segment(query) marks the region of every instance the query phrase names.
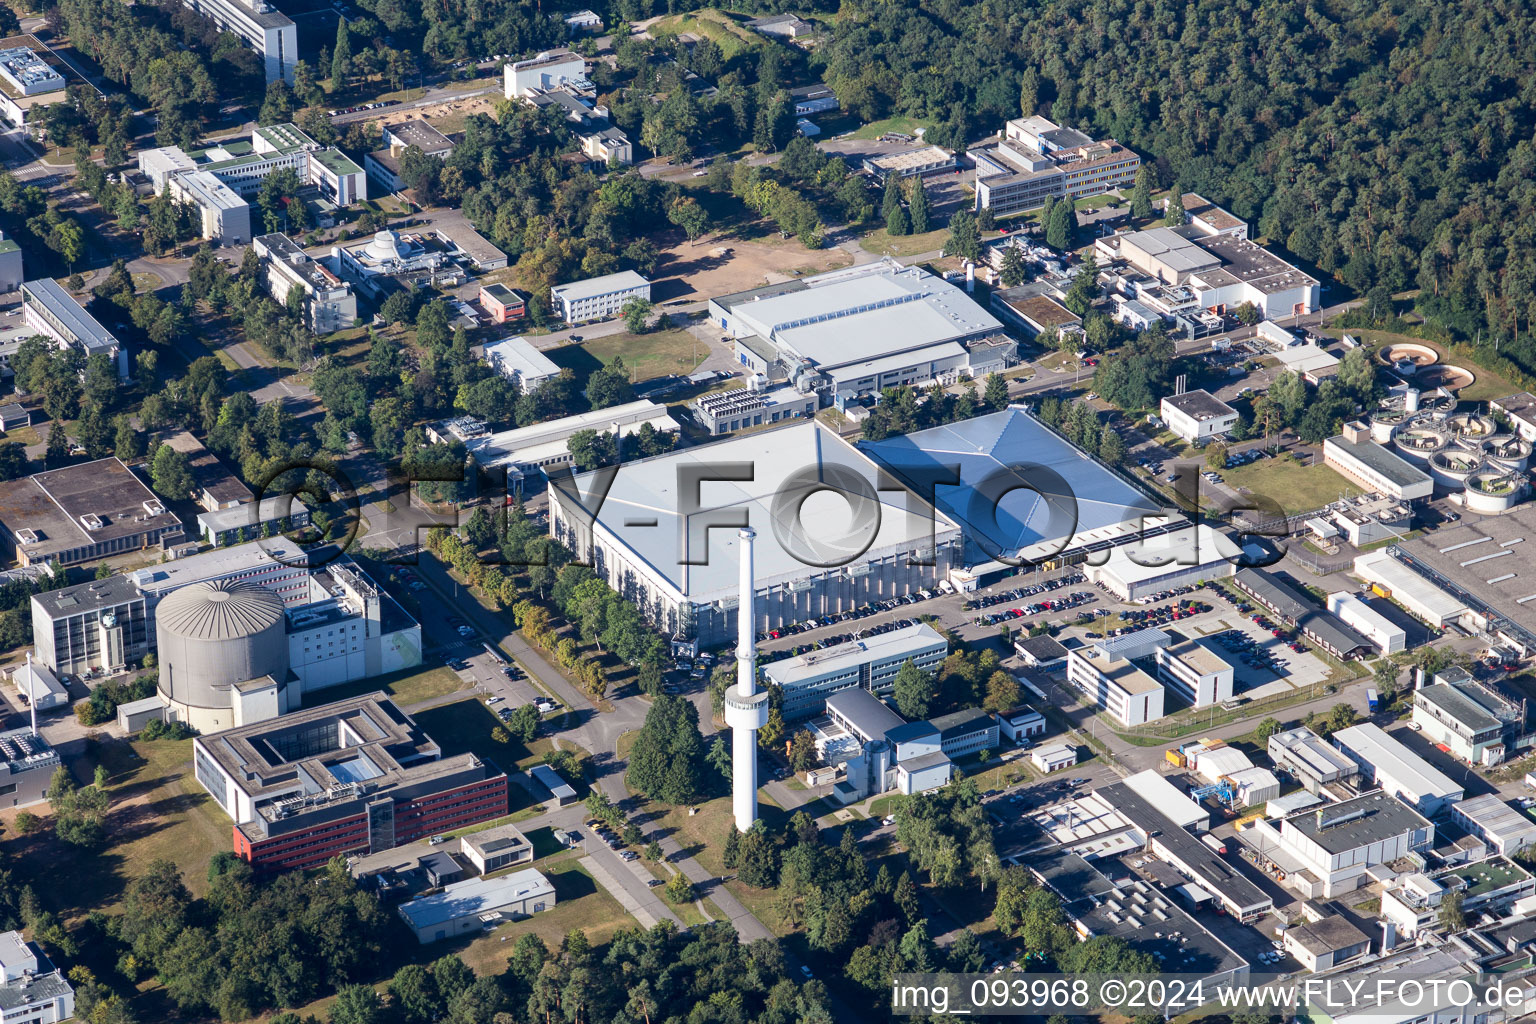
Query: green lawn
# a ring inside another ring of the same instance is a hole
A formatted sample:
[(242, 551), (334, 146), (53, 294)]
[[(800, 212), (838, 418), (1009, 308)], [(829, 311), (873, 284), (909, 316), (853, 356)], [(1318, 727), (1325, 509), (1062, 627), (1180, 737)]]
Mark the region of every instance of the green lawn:
[(1332, 469), (1322, 464), (1305, 466), (1286, 456), (1258, 460), (1245, 466), (1221, 470), (1224, 482), (1233, 489), (1245, 489), (1252, 495), (1266, 496), (1274, 501), (1288, 514), (1312, 510), (1339, 499), (1347, 489), (1359, 490)]
[(861, 246), (868, 251), (900, 258), (942, 249), (947, 241), (949, 232), (947, 227), (923, 233), (903, 236), (892, 236), (881, 226), (870, 231), (860, 241)]
[(595, 880), (579, 859), (566, 859), (540, 868), (556, 889), (556, 906), (526, 919), (500, 926), (494, 932), (477, 937), (464, 948), (456, 950), (447, 942), (433, 945), (433, 957), (455, 951), (480, 975), (500, 974), (505, 968), (506, 959), (518, 937), (526, 933), (537, 934), (550, 949), (558, 949), (567, 932), (580, 928), (594, 945), (603, 945), (620, 929), (638, 927), (638, 923)]
[(852, 138), (865, 140), (876, 139), (889, 131), (908, 135), (915, 135), (917, 129), (927, 127), (927, 123), (921, 120), (904, 116), (896, 116), (867, 124), (852, 133)]
[(626, 332), (591, 339), (578, 344), (547, 350), (545, 354), (561, 368), (569, 367), (580, 382), (601, 366), (609, 364), (616, 357), (622, 357), (634, 381), (643, 381), (672, 374), (685, 375), (693, 373), (709, 354), (705, 344), (686, 330), (666, 329), (638, 335)]
[[(107, 824), (107, 846), (98, 850), (85, 850), (58, 841), (49, 830), (29, 837), (18, 835), (13, 826), (14, 814), (6, 815), (6, 845), (18, 862), (19, 876), (38, 880), (68, 879), (67, 884), (48, 885), (44, 902), (68, 922), (95, 910), (112, 911), (121, 899), (126, 885), (156, 859), (170, 859), (178, 865), (189, 888), (199, 896), (208, 889), (207, 864), (213, 853), (232, 850), (232, 823), (193, 777), (191, 769), (192, 741), (127, 741), (107, 739), (94, 749), (109, 772), (108, 790), (113, 805)], [(97, 760), (88, 754), (72, 760), (71, 767), (79, 780), (88, 782)]]
[(1420, 345), (1431, 348), (1439, 354), (1441, 362), (1453, 365), (1462, 365), (1477, 377), (1471, 385), (1457, 393), (1457, 398), (1463, 402), (1485, 402), (1515, 393), (1523, 389), (1503, 377), (1479, 365), (1447, 355), (1445, 346), (1435, 342), (1413, 336), (1378, 330), (1347, 328), (1327, 328), (1321, 332), (1335, 338), (1348, 333), (1368, 346), (1373, 352), (1383, 346), (1396, 343)]
[(713, 10), (702, 10), (692, 14), (663, 18), (649, 29), (652, 36), (670, 32), (681, 34), (689, 33), (710, 39), (719, 46), (726, 60), (730, 60), (744, 50), (765, 44), (765, 40), (726, 13)]

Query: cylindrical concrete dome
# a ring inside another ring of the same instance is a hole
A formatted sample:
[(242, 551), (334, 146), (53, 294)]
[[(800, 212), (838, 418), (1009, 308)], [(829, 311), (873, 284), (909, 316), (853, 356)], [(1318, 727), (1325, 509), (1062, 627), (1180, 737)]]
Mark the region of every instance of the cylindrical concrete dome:
[(227, 581), (209, 581), (189, 585), (170, 594), (155, 609), (158, 644), (160, 694), (174, 709), (186, 709), (191, 723), (207, 732), (198, 720), (221, 726), (227, 716), (196, 714), (196, 710), (221, 711), (234, 707), (233, 685), (269, 675), (281, 685), (286, 679), (289, 664), (284, 605), (279, 596), (255, 584)]

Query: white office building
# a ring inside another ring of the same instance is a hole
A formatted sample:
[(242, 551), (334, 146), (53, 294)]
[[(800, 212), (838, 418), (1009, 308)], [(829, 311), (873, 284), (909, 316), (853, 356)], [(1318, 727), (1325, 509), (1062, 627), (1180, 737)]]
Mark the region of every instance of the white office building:
[(548, 357), (525, 338), (513, 337), (487, 344), (484, 349), (484, 359), (498, 374), (516, 384), (522, 393), (530, 394), (545, 382), (559, 376), (560, 369)]
[(1464, 789), (1372, 722), (1337, 730), (1331, 737), (1335, 746), (1360, 766), (1363, 777), (1429, 818), (1438, 816), (1464, 797)]
[(210, 19), (221, 29), (238, 37), (263, 58), (267, 83), (281, 78), (291, 84), (298, 55), (296, 28), (292, 20), (282, 13), (268, 0), (181, 0), (184, 6)]
[(589, 87), (584, 58), (569, 50), (544, 51), (533, 58), (507, 64), (504, 68), (504, 94), (507, 99), (526, 98), (536, 92), (571, 86), (579, 89)]
[(287, 304), (289, 293), (299, 288), (304, 296), (303, 302), (306, 325), (317, 335), (327, 334), (352, 327), (358, 316), (357, 301), (349, 283), (342, 280), (321, 262), (311, 257), (287, 236), (279, 233), (259, 236), (252, 243), (253, 250), (265, 261), (267, 287), (274, 300), (283, 305)]
[(1164, 687), (1128, 660), (1106, 653), (1101, 647), (1095, 646), (1069, 651), (1067, 659), (1067, 680), (1093, 703), (1110, 714), (1124, 726), (1135, 726), (1157, 720), (1164, 716)]
[(624, 271), (604, 276), (558, 285), (551, 288), (551, 303), (553, 311), (558, 318), (568, 323), (574, 324), (592, 320), (607, 319), (620, 315), (625, 305), (632, 299), (650, 300), (650, 283), (635, 271)]
[(1194, 707), (1204, 707), (1231, 699), (1234, 691), (1234, 667), (1209, 648), (1195, 640), (1187, 640), (1171, 646), (1157, 648), (1154, 653), (1159, 679), (1173, 689)]
[(1403, 651), (1406, 647), (1406, 630), (1373, 608), (1360, 596), (1342, 591), (1329, 594), (1326, 600), (1327, 609), (1372, 642), (1386, 655)]
[(1352, 799), (1293, 814), (1280, 821), (1278, 831), (1270, 821), (1259, 819), (1245, 835), (1245, 841), (1285, 872), (1287, 884), (1309, 898), (1329, 898), (1353, 891), (1371, 880), (1370, 870), (1434, 847), (1435, 827), (1426, 817), (1384, 792), (1374, 791)]
[(664, 405), (642, 399), (633, 402), (513, 429), (465, 438), (465, 444), (469, 454), (482, 470), (500, 470), (506, 473), (507, 494), (521, 494), (525, 488), (541, 485), (549, 472), (572, 463), (569, 447), (570, 437), (583, 429), (612, 433), (621, 438), (634, 434), (647, 424), (657, 431), (677, 431), (679, 427)]
[(1298, 727), (1271, 735), (1267, 747), (1267, 754), (1274, 765), (1291, 773), (1308, 792), (1315, 794), (1331, 783), (1352, 781), (1360, 772), (1359, 764), (1331, 745), (1306, 726)]
[(4, 1024), (52, 1024), (74, 1018), (75, 996), (72, 987), (59, 970), (17, 931), (0, 933), (0, 1021)]
[(52, 278), (39, 278), (22, 283), (22, 321), (29, 327), (55, 341), (60, 348), (73, 348), (86, 358), (99, 354), (104, 355), (112, 362), (120, 378), (127, 380), (129, 372), (127, 354), (116, 337), (89, 313)]
[(213, 241), (222, 246), (231, 246), (250, 242), (252, 238), (251, 207), (241, 195), (208, 171), (195, 170), (169, 178), (167, 185), (174, 200), (197, 208), (201, 238)]
[(779, 688), (783, 698), (782, 714), (785, 719), (794, 719), (822, 713), (828, 695), (856, 685), (878, 693), (889, 692), (902, 665), (909, 661), (925, 672), (934, 672), (947, 656), (947, 640), (925, 622), (821, 649), (764, 665), (761, 672), (766, 683)]
[(1205, 390), (1198, 389), (1163, 398), (1160, 405), (1161, 416), (1172, 432), (1187, 442), (1199, 445), (1228, 434), (1239, 420), (1237, 411)]

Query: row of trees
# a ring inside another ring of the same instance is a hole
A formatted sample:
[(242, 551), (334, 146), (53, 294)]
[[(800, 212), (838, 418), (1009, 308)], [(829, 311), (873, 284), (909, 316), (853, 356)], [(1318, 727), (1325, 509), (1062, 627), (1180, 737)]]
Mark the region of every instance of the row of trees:
[(958, 395), (952, 393), (943, 385), (935, 383), (922, 392), (908, 385), (901, 385), (884, 391), (864, 422), (862, 431), (864, 439), (874, 441), (956, 421), (1006, 408), (1008, 401), (1007, 381), (999, 373), (989, 373), (981, 393), (977, 395), (974, 381), (967, 381)]
[(1116, 429), (1108, 423), (1101, 423), (1092, 406), (1085, 402), (1076, 402), (1051, 396), (1043, 399), (1038, 408), (1038, 417), (1079, 447), (1095, 455), (1103, 463), (1112, 467), (1121, 465), (1128, 451), (1124, 440)]
[(998, 654), (990, 646), (979, 650), (957, 649), (947, 656), (935, 672), (924, 671), (909, 660), (901, 666), (894, 682), (893, 699), (902, 715), (911, 720), (925, 719), (938, 714), (979, 706), (990, 712), (1001, 712), (1016, 707), (1020, 698), (1019, 684), (1011, 675), (1000, 668)]

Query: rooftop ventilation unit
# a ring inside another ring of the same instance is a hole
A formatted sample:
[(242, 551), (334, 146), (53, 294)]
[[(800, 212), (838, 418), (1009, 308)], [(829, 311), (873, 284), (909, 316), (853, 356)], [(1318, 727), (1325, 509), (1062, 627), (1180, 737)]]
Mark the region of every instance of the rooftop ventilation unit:
[(107, 525), (106, 519), (94, 513), (89, 513), (80, 517), (81, 524), (89, 531), (94, 531), (99, 530)]

